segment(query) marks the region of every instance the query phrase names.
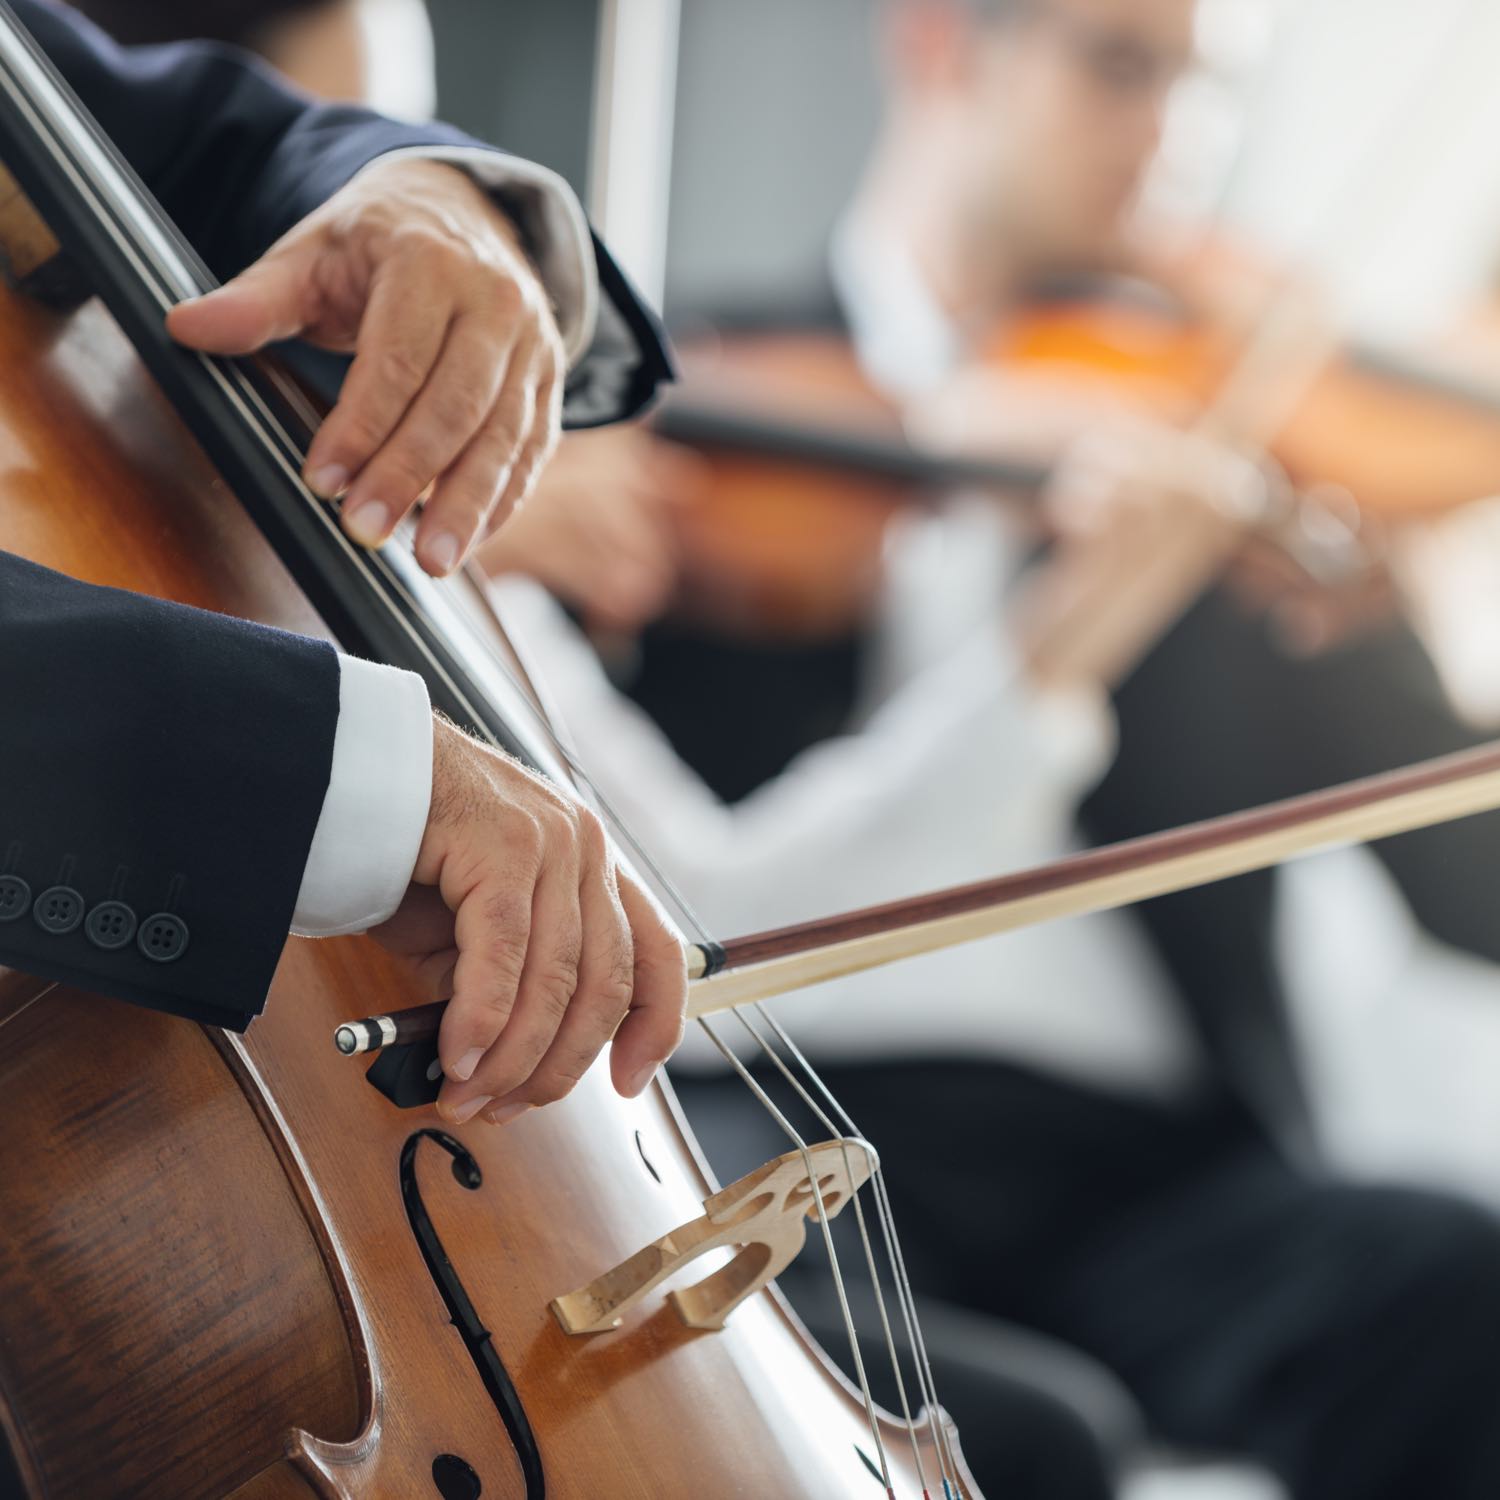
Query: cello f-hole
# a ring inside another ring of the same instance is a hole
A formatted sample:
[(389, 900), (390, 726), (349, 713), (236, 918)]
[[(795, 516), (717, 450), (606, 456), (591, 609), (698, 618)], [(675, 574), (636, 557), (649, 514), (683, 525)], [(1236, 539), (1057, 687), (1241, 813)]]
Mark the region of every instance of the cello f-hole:
[[(526, 1500), (545, 1500), (546, 1483), (540, 1450), (520, 1396), (447, 1253), (423, 1202), (415, 1168), (417, 1151), (424, 1139), (432, 1142), (449, 1155), (454, 1178), (466, 1191), (478, 1191), (484, 1180), (477, 1160), (455, 1137), (436, 1129), (421, 1129), (407, 1138), (400, 1155), (399, 1180), (408, 1220), (424, 1260), (448, 1312), (510, 1436), (526, 1485)], [(447, 1454), (434, 1463), (434, 1481), (444, 1500), (477, 1500), (479, 1488), (462, 1489), (460, 1466), (469, 1467), (455, 1455)], [(443, 1476), (439, 1476), (439, 1461), (444, 1461)]]

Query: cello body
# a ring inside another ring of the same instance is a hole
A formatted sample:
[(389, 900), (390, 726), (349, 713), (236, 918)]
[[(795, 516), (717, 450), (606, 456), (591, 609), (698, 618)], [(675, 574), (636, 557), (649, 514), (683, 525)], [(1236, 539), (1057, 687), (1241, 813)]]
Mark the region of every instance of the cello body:
[[(436, 1131), (434, 1117), (398, 1109), (330, 1045), (338, 1022), (411, 1003), (398, 971), (366, 940), (290, 941), (263, 1018), (242, 1038), (0, 971), (0, 1089), (7, 1143), (0, 1190), (0, 1429), (23, 1500), (298, 1500), (319, 1497), (665, 1500), (702, 1496), (879, 1496), (884, 1490), (863, 1405), (770, 1290), (750, 1298), (721, 1333), (690, 1329), (658, 1300), (611, 1332), (580, 1338), (565, 1334), (547, 1305), (698, 1212), (713, 1186), (662, 1082), (634, 1103), (618, 1099), (597, 1067), (568, 1100), (508, 1127)], [(97, 302), (64, 316), (0, 291), (0, 547), (80, 577), (314, 633), (323, 623)], [(879, 1418), (896, 1496), (921, 1495), (905, 1427)], [(917, 1429), (934, 1475), (934, 1427)]]

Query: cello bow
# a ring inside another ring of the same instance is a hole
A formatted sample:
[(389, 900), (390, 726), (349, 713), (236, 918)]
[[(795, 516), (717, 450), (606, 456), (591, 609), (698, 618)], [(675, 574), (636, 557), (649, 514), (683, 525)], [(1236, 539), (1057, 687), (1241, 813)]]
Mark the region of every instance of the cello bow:
[[(701, 1018), (787, 994), (825, 981), (1052, 920), (1096, 913), (1262, 869), (1343, 845), (1368, 842), (1500, 808), (1500, 741), (1484, 746), (1255, 808), (1084, 852), (1025, 871), (723, 941), (723, 968), (710, 973), (700, 954), (690, 954), (689, 1017)], [(436, 1036), (445, 1001), (339, 1026), (334, 1044), (348, 1056)]]

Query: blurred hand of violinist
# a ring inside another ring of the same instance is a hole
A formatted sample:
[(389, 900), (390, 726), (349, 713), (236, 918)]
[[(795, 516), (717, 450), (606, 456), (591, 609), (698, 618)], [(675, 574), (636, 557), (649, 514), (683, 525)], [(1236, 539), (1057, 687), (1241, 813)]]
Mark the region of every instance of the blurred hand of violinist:
[(1065, 448), (1037, 517), (1055, 543), (1047, 560), (1026, 583), (1015, 615), (1022, 647), (1036, 681), (1057, 684), (1114, 686), (1231, 559), (1247, 532), (1265, 513), (1268, 489), (1259, 467), (1229, 448), (1161, 424), (1122, 419), (1099, 427)]
[[(913, 416), (916, 435), (945, 449), (1054, 461), (1054, 477), (1033, 521), (1056, 544), (1052, 561), (1025, 603), (1029, 629), (1039, 629), (1038, 658), (1054, 676), (1108, 683), (1120, 674), (1220, 570), (1245, 607), (1266, 614), (1283, 648), (1300, 655), (1327, 650), (1387, 620), (1398, 599), (1371, 524), (1337, 496), (1292, 496), (1275, 472), (1223, 444), (1182, 429), (1187, 412), (1174, 412), (1164, 393), (1156, 417), (1142, 417), (1112, 384), (1060, 371), (1039, 379), (980, 369), (959, 376)], [(1090, 610), (1098, 625), (1087, 630), (1079, 623)]]
[(1288, 515), (1275, 534), (1249, 536), (1230, 566), (1226, 581), (1234, 596), (1248, 609), (1266, 615), (1278, 646), (1292, 656), (1312, 656), (1333, 650), (1385, 625), (1403, 606), (1403, 593), (1386, 562), (1390, 539), (1379, 536), (1368, 516), (1355, 528), (1342, 514), (1344, 507), (1324, 512), (1316, 495)]
[(430, 489), (415, 538), (418, 560), (434, 576), (449, 573), (529, 493), (556, 443), (567, 363), (546, 293), (506, 215), (463, 171), (436, 161), (406, 158), (375, 161), (223, 288), (172, 309), (167, 328), (180, 343), (213, 353), (241, 355), (298, 335), (323, 348), (355, 355), (338, 402), (321, 426), (308, 455), (306, 478), (314, 491), (342, 497), (346, 530), (361, 544), (379, 546)]
[(1123, 538), (1143, 531), (1168, 533), (1186, 517), (1207, 511), (1237, 530), (1261, 523), (1270, 505), (1267, 480), (1255, 462), (1223, 444), (1164, 424), (1137, 418), (1117, 417), (1086, 432), (1066, 447), (1043, 500), (1042, 521), (1063, 548), (1105, 537)]
[(676, 516), (698, 482), (699, 466), (688, 454), (636, 427), (574, 433), (565, 438), (530, 502), (479, 549), (478, 560), (489, 574), (519, 573), (534, 577), (559, 599), (579, 610), (589, 627), (632, 633), (658, 616), (670, 601), (679, 579), (680, 541)]

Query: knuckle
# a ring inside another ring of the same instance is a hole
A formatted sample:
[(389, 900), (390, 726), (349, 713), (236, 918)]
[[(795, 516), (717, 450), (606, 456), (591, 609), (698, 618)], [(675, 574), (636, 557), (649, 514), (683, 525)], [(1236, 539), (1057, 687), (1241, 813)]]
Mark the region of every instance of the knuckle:
[(388, 434), (389, 427), (381, 412), (373, 402), (367, 401), (345, 415), (338, 436), (340, 449), (361, 456), (369, 455), (377, 449)]
[(554, 955), (536, 971), (532, 984), (533, 993), (549, 1018), (559, 1021), (570, 1005), (577, 990), (579, 975), (579, 958), (576, 950), (568, 950)]
[(379, 350), (375, 360), (373, 374), (382, 386), (392, 389), (412, 390), (420, 384), (426, 373), (426, 363), (415, 349), (404, 343), (397, 342), (388, 345)]
[(408, 446), (382, 457), (377, 467), (372, 468), (370, 483), (372, 489), (392, 500), (416, 498), (434, 478), (440, 466), (440, 460), (429, 451), (414, 451)]
[(485, 897), (481, 911), (487, 930), (494, 932), (523, 932), (528, 925), (521, 901), (510, 890), (495, 891)]
[(493, 445), (493, 449), (507, 462), (517, 460), (527, 428), (527, 415), (522, 405), (513, 397), (505, 396), (495, 408), (487, 425), (487, 440)]
[(554, 837), (576, 847), (582, 837), (581, 814), (585, 809), (552, 788), (547, 788), (548, 795), (544, 816)]
[(510, 954), (517, 948), (531, 925), (531, 911), (514, 895), (507, 891), (486, 898), (480, 912), (490, 949)]
[(490, 944), (486, 956), (493, 980), (478, 997), (478, 1003), (487, 1018), (503, 1022), (508, 1019), (513, 1009), (522, 970), (522, 959), (514, 946), (498, 942)]
[[(514, 992), (501, 981), (484, 984), (477, 993), (471, 993), (464, 1003), (462, 1015), (458, 1018), (466, 1035), (471, 1036), (474, 1042), (489, 1047), (507, 1024), (514, 1006)], [(504, 959), (495, 959), (497, 971)], [(452, 1005), (457, 1008), (459, 1001), (453, 1000)]]
[(444, 488), (441, 498), (441, 513), (446, 520), (471, 534), (479, 533), (487, 524), (492, 510), (498, 498), (493, 489), (472, 481), (462, 481)]
[(527, 1090), (531, 1102), (541, 1105), (559, 1102), (573, 1091), (586, 1069), (587, 1064), (575, 1071), (570, 1063), (551, 1066), (545, 1071), (534, 1076)]
[(532, 426), (536, 411), (536, 389), (529, 380), (517, 386), (511, 386), (501, 396), (495, 407), (494, 423), (504, 431), (518, 437)]
[(442, 406), (442, 420), (449, 429), (461, 430), (465, 435), (475, 432), (485, 420), (490, 408), (483, 379), (465, 379), (449, 393)]
[(531, 300), (514, 274), (496, 269), (486, 275), (480, 298), (496, 316), (508, 322), (514, 321)]
[(605, 984), (608, 994), (623, 1009), (628, 1009), (634, 995), (636, 964), (633, 949), (629, 944), (620, 944), (616, 948)]
[(601, 861), (607, 860), (609, 853), (608, 837), (602, 821), (592, 809), (582, 805), (574, 805), (570, 809), (580, 846), (585, 853)]
[(451, 249), (451, 241), (439, 225), (420, 215), (412, 215), (398, 220), (389, 225), (387, 232), (392, 252), (424, 261), (442, 261)]
[(506, 840), (508, 856), (519, 854), (526, 856), (530, 867), (534, 869), (541, 861), (548, 847), (548, 833), (542, 816), (524, 807), (513, 805)]

